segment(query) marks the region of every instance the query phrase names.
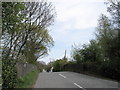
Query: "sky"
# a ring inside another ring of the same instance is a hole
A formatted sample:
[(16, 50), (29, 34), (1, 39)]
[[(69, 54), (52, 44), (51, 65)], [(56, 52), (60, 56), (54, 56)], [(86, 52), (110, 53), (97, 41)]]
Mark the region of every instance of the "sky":
[(41, 59), (39, 59), (39, 61), (43, 61), (47, 63), (54, 60), (63, 58), (65, 53), (65, 49), (67, 52), (67, 58), (71, 58), (71, 55), (72, 45), (77, 44), (75, 45), (79, 45), (88, 44), (91, 39), (95, 39), (95, 29), (97, 26), (98, 20), (100, 15), (103, 14), (107, 14), (107, 8), (105, 4), (104, 3), (105, 0), (49, 0), (47, 1), (52, 2), (52, 4), (55, 8), (56, 14), (55, 21), (53, 25), (49, 27), (49, 32), (52, 37), (54, 41), (54, 45), (49, 52), (49, 54), (48, 56)]

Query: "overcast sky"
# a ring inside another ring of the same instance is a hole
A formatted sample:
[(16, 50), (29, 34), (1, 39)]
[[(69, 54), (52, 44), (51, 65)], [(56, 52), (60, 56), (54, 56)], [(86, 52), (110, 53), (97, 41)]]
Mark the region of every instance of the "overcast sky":
[(55, 19), (54, 26), (53, 24), (50, 28), (50, 35), (52, 36), (55, 43), (54, 42), (54, 47), (52, 47), (50, 53), (49, 51), (49, 56), (46, 57), (38, 60), (43, 61), (47, 63), (53, 60), (63, 58), (65, 50), (67, 50), (67, 57), (70, 58), (70, 56), (72, 45), (77, 44), (85, 44), (89, 43), (90, 40), (95, 38), (95, 34), (94, 36), (96, 25), (97, 27), (97, 21), (102, 12), (104, 14), (108, 13), (107, 12), (106, 9), (106, 5), (104, 4), (104, 0), (48, 0), (48, 1), (52, 2), (53, 6), (55, 6), (55, 8), (57, 15)]

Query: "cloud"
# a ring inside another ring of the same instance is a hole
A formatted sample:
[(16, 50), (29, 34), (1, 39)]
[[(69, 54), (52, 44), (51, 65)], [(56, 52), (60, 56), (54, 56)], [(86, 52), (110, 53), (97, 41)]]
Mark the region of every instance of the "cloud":
[(97, 25), (97, 20), (101, 13), (107, 14), (106, 10), (106, 6), (104, 4), (104, 0), (47, 0), (53, 2), (54, 7), (55, 6), (57, 14), (57, 17), (55, 21), (55, 24), (51, 27), (49, 28), (53, 31), (50, 31), (50, 33), (53, 38), (55, 42), (55, 46), (51, 49), (50, 54), (47, 58), (43, 59), (41, 59), (47, 62), (51, 61), (50, 60), (50, 58), (54, 58), (54, 59), (58, 58), (62, 58), (64, 54), (64, 50), (67, 50), (67, 54), (69, 58), (70, 57), (70, 53), (71, 47), (74, 43), (77, 44), (81, 44), (88, 43), (90, 40), (95, 38), (93, 34)]

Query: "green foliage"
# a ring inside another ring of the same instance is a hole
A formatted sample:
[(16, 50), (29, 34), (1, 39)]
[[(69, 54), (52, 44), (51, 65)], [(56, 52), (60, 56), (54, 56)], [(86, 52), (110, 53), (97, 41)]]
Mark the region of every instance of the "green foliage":
[(53, 65), (55, 73), (57, 71), (61, 71), (62, 67), (60, 63), (61, 61), (62, 60), (59, 60), (55, 61)]
[[(98, 21), (98, 25), (96, 29), (97, 29), (96, 35), (96, 39), (95, 40), (91, 40), (89, 44), (88, 45), (84, 45), (81, 47), (74, 47), (72, 51), (72, 57), (76, 63), (67, 63), (67, 65), (65, 65), (65, 70), (69, 70), (79, 72), (87, 72), (96, 74), (111, 78), (120, 81), (120, 77), (119, 79), (120, 73), (120, 26), (120, 14), (117, 13), (120, 13), (120, 2), (116, 0), (110, 0), (108, 3), (108, 11), (111, 15), (111, 17), (109, 18), (106, 16), (102, 14), (99, 19)], [(75, 68), (70, 68), (73, 67)]]
[(35, 71), (30, 72), (23, 77), (20, 77), (17, 81), (17, 88), (32, 88), (32, 87), (36, 80), (39, 72), (37, 71), (39, 70), (35, 70)]
[(2, 88), (15, 88), (16, 86), (17, 76), (16, 65), (16, 61), (14, 60), (9, 59), (7, 60), (2, 60), (2, 79), (3, 81)]
[(103, 15), (100, 18), (99, 25), (97, 31), (98, 29), (97, 39), (99, 42), (99, 47), (100, 45), (102, 52), (102, 56), (100, 57), (103, 57), (102, 68), (101, 66), (102, 70), (104, 67), (104, 71), (103, 72), (105, 76), (109, 76), (110, 77), (118, 80), (119, 79), (118, 77), (120, 74), (120, 70), (119, 72), (120, 66), (119, 68), (120, 64), (120, 59), (119, 55), (120, 49), (117, 47), (119, 47), (118, 34), (114, 28), (113, 25), (114, 27), (114, 23), (111, 25), (112, 22), (108, 19), (109, 18)]
[(69, 61), (69, 63), (68, 61), (66, 65), (64, 65), (64, 69), (65, 71), (69, 71), (78, 72), (82, 70), (80, 70), (81, 68), (80, 69), (81, 65), (80, 67), (78, 66), (76, 61)]
[[(3, 88), (15, 88), (16, 84), (16, 72), (15, 68), (16, 62), (17, 61), (21, 60), (21, 58), (26, 57), (23, 59), (30, 63), (34, 63), (35, 64), (36, 59), (43, 56), (47, 54), (47, 52), (53, 44), (53, 40), (51, 36), (49, 34), (47, 29), (46, 29), (54, 20), (54, 14), (52, 6), (50, 3), (45, 2), (39, 3), (41, 2), (2, 2), (2, 43), (3, 50), (2, 55), (3, 55), (2, 59), (4, 60), (3, 63)], [(10, 58), (11, 60), (11, 61), (9, 60)]]
[(64, 69), (64, 65), (68, 64), (67, 63), (67, 59), (63, 60), (65, 59), (59, 59), (54, 62), (53, 63), (53, 68), (55, 69), (52, 69), (56, 72), (65, 70)]
[[(23, 20), (22, 14), (20, 13), (19, 12), (24, 9), (24, 7), (23, 3), (7, 2), (3, 2), (2, 5), (2, 25), (3, 23), (2, 28), (2, 35), (6, 37), (3, 39), (4, 43), (7, 41), (9, 41), (10, 35), (14, 35), (12, 34), (15, 33), (19, 29), (21, 21)], [(3, 51), (6, 53), (3, 53), (2, 60), (2, 78), (3, 82), (2, 87), (3, 89), (10, 88), (15, 88), (16, 86), (17, 77), (16, 64), (16, 60), (8, 58), (5, 58), (9, 56), (7, 53), (9, 53), (9, 49), (8, 46), (5, 50), (3, 47)], [(4, 44), (3, 44), (4, 46), (6, 45)], [(7, 40), (4, 39), (6, 38)]]
[[(114, 79), (119, 80), (120, 71), (120, 59), (119, 55), (120, 49), (117, 47), (119, 47), (118, 40), (117, 32), (114, 29), (113, 25), (111, 24), (111, 20), (109, 20), (109, 18), (104, 15), (101, 15), (100, 20), (99, 18), (98, 24), (96, 36), (96, 40), (91, 40), (89, 44), (87, 45), (83, 45), (82, 48), (76, 47), (73, 48), (72, 55), (73, 59), (78, 63), (75, 65), (82, 69), (75, 70), (78, 72), (88, 72), (98, 74)], [(68, 66), (69, 68), (69, 65)], [(80, 66), (82, 67), (79, 67)]]
[(3, 22), (2, 29), (2, 33), (4, 34), (6, 32), (10, 33), (10, 34), (14, 32), (19, 30), (18, 27), (20, 27), (20, 24), (23, 19), (23, 17), (22, 13), (18, 13), (23, 10), (24, 10), (24, 4), (21, 2), (17, 3), (19, 2), (15, 3), (17, 2), (3, 2), (2, 5), (2, 24)]
[(30, 63), (35, 64), (38, 58), (41, 57), (41, 58), (47, 55), (48, 53), (49, 48), (53, 46), (53, 40), (51, 36), (49, 35), (48, 30), (44, 30), (43, 29), (39, 30), (34, 30), (33, 34), (31, 35), (30, 36), (30, 40), (27, 40), (27, 41), (22, 52), (22, 53), (24, 56), (26, 61)]
[(75, 61), (76, 59), (77, 64), (78, 63), (82, 62), (83, 58), (81, 54), (82, 51), (83, 50), (77, 47), (73, 47), (72, 51), (71, 55), (72, 53), (72, 57)]
[(98, 62), (99, 61), (98, 57), (100, 57), (100, 54), (99, 49), (100, 51), (97, 41), (93, 40), (91, 40), (89, 45), (85, 45), (85, 43), (81, 48), (77, 47), (73, 47), (72, 54), (73, 59), (78, 63), (87, 62)]

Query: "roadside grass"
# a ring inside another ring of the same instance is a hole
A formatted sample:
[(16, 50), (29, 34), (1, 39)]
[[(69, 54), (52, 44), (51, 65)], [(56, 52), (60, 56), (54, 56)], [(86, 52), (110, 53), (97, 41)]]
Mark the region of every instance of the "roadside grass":
[(33, 88), (34, 85), (38, 76), (39, 72), (40, 71), (36, 70), (31, 72), (30, 72), (24, 76), (18, 79), (17, 87), (15, 88)]

